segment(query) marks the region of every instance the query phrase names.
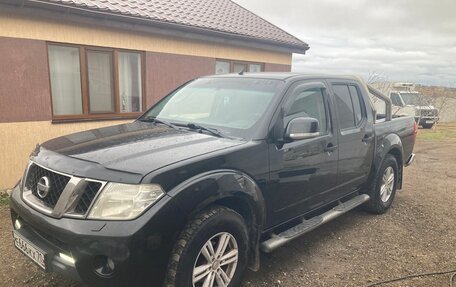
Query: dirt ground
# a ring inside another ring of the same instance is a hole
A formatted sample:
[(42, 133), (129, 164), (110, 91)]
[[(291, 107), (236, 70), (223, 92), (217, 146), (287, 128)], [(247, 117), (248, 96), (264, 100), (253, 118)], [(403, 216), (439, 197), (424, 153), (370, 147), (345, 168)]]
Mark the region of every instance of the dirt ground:
[[(421, 130), (415, 149), (417, 156), (415, 163), (405, 169), (403, 190), (398, 193), (391, 209), (387, 214), (379, 216), (367, 214), (359, 210), (355, 210), (281, 248), (270, 255), (262, 255), (262, 266), (259, 272), (247, 272), (242, 286), (322, 286), (366, 286), (374, 282), (412, 274), (456, 269), (456, 138), (435, 136), (429, 131)], [(0, 210), (0, 286), (83, 286), (77, 283), (67, 281), (58, 276), (44, 273), (12, 246), (11, 227), (8, 208), (4, 205)], [(377, 286), (440, 287), (449, 286), (449, 275), (439, 275), (406, 280)], [(456, 126), (448, 128), (452, 132), (456, 131)]]

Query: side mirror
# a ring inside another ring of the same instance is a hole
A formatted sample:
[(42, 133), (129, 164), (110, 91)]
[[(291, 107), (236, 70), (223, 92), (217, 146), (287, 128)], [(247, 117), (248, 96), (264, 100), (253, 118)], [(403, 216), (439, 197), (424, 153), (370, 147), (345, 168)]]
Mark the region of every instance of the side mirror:
[(319, 131), (318, 133), (319, 123), (317, 119), (309, 117), (300, 117), (291, 120), (288, 124), (286, 128), (284, 138), (292, 140), (299, 140), (313, 138), (320, 135)]

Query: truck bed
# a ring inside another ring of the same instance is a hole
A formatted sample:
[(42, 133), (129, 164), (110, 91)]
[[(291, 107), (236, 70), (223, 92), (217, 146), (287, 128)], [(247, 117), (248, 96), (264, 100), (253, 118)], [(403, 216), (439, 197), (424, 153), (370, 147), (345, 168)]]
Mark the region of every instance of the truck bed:
[(384, 119), (377, 121), (374, 125), (376, 137), (376, 146), (381, 145), (385, 137), (394, 134), (398, 135), (402, 139), (403, 157), (404, 160), (408, 159), (411, 155), (413, 150), (414, 144), (414, 126), (415, 122), (413, 117), (396, 116), (389, 120)]

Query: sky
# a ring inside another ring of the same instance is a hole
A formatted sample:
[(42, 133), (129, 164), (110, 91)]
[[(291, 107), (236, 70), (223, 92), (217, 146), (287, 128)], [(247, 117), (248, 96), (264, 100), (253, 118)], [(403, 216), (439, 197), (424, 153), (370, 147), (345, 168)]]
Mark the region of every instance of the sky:
[(456, 87), (456, 0), (293, 0), (233, 0), (237, 3), (309, 44), (310, 48), (305, 55), (293, 54), (292, 71), (299, 72), (341, 74), (356, 74), (365, 78), (374, 73), (389, 81), (402, 81), (413, 82), (425, 85), (434, 85)]

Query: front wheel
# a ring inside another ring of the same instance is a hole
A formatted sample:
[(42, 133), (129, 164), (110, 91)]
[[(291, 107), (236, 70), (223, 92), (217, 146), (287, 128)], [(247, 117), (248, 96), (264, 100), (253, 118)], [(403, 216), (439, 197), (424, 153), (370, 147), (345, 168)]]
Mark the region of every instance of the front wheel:
[(204, 211), (195, 216), (187, 225), (176, 243), (172, 253), (164, 286), (169, 287), (191, 286), (192, 287), (218, 287), (239, 286), (248, 261), (248, 234), (246, 225), (241, 215), (230, 209), (217, 206)]
[(397, 187), (398, 171), (398, 165), (395, 157), (390, 154), (388, 154), (385, 158), (374, 180), (368, 189), (367, 193), (370, 197), (370, 200), (364, 205), (364, 209), (370, 212), (377, 214), (381, 214), (386, 212), (390, 207), (394, 199), (396, 192)]

